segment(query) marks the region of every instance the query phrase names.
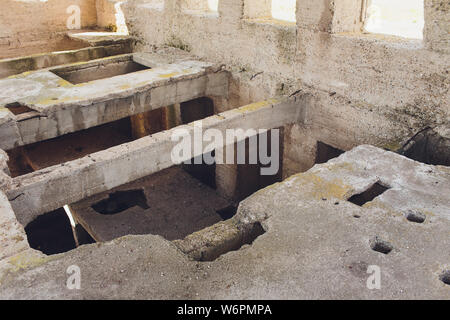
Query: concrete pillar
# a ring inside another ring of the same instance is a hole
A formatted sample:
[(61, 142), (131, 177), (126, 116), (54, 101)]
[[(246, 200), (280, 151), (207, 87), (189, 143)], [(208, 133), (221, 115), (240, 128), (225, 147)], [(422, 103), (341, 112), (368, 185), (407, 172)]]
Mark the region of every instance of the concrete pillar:
[(425, 18), (424, 39), (426, 47), (431, 50), (446, 53), (450, 53), (450, 2), (447, 0), (425, 0)]
[[(223, 196), (229, 199), (234, 200), (236, 195), (237, 183), (237, 164), (216, 164), (216, 188), (219, 193)], [(221, 149), (216, 149), (215, 153), (216, 155), (216, 159), (224, 159), (225, 163), (226, 155), (226, 148)]]

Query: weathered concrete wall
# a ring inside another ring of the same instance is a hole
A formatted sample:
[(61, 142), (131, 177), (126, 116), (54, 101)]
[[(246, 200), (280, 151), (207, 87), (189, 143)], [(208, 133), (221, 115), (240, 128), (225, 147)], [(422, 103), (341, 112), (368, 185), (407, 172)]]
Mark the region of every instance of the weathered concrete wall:
[(96, 0), (50, 0), (43, 2), (36, 0), (26, 1), (2, 0), (0, 14), (0, 57), (11, 57), (21, 55), (25, 55), (49, 51), (44, 48), (47, 48), (51, 50), (58, 47), (58, 44), (64, 48), (70, 44), (60, 44), (65, 41), (61, 36), (61, 32), (68, 31), (67, 24), (68, 19), (72, 14), (67, 12), (68, 8), (73, 5), (80, 7), (81, 21), (81, 28), (86, 28), (95, 27), (97, 24)]
[(119, 1), (117, 0), (96, 0), (97, 19), (97, 23), (98, 27), (111, 28), (116, 25), (115, 9), (114, 4)]
[[(220, 0), (218, 15), (185, 12), (177, 0), (166, 0), (163, 6), (154, 4), (162, 1), (129, 0), (124, 8), (130, 32), (141, 40), (135, 49), (140, 50), (166, 45), (178, 47), (211, 61), (226, 63), (232, 72), (230, 99), (226, 107), (230, 108), (281, 94), (289, 94), (298, 90), (311, 91), (313, 99), (308, 100), (313, 127), (319, 132), (324, 128), (332, 128), (329, 137), (337, 130), (339, 137), (349, 141), (346, 148), (365, 143), (382, 146), (403, 141), (424, 127), (448, 122), (450, 118), (449, 67), (449, 23), (450, 12), (447, 0), (425, 0), (426, 22), (423, 41), (361, 33), (364, 16), (362, 1), (297, 0), (297, 25), (266, 19), (255, 19), (259, 16), (267, 16), (267, 11), (259, 12), (264, 6), (254, 1), (234, 0)], [(299, 162), (304, 155), (291, 149), (290, 158)], [(307, 139), (317, 140), (314, 136)]]

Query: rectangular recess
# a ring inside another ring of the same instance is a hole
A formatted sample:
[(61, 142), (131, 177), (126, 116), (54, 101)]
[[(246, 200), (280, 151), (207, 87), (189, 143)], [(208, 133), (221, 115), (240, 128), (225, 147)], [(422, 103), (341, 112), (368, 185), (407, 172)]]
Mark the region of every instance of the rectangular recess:
[(133, 61), (132, 57), (130, 55), (129, 59), (115, 59), (99, 61), (97, 64), (87, 63), (87, 64), (51, 70), (56, 75), (73, 84), (79, 84), (97, 80), (104, 79), (136, 72), (151, 69), (151, 68)]

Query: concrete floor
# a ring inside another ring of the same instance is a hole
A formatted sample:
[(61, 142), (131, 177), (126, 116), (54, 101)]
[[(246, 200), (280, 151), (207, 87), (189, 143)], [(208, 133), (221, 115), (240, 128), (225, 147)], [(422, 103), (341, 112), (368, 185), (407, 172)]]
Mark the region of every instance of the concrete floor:
[[(191, 260), (171, 242), (155, 235), (128, 236), (109, 242), (83, 246), (64, 254), (48, 257), (30, 249), (0, 262), (0, 298), (36, 299), (41, 298), (94, 298), (113, 299), (117, 298), (176, 299), (438, 299), (450, 299), (450, 286), (440, 280), (441, 274), (450, 268), (449, 236), (450, 214), (448, 210), (450, 181), (450, 170), (446, 167), (425, 165), (370, 146), (360, 146), (325, 164), (318, 165), (305, 173), (297, 175), (260, 191), (241, 202), (237, 215), (231, 220), (239, 229), (257, 221), (264, 227), (265, 233), (238, 251), (228, 252), (212, 262), (198, 262)], [(346, 201), (352, 196), (365, 191), (377, 182), (390, 188), (381, 195), (361, 206)], [(67, 267), (77, 264), (81, 271), (81, 290), (67, 290)], [(369, 266), (380, 267), (380, 290), (367, 288)], [(387, 254), (373, 250), (371, 246), (376, 237), (389, 243), (393, 249)], [(423, 213), (426, 218), (424, 223), (415, 223), (406, 219), (407, 212), (413, 210)]]

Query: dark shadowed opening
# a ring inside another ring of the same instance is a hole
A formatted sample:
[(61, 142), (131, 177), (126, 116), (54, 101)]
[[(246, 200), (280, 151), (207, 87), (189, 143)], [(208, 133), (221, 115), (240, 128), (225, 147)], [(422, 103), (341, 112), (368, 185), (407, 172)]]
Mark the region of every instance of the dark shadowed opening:
[(331, 146), (320, 141), (317, 142), (317, 147), (316, 158), (315, 163), (318, 164), (325, 163), (332, 159), (337, 157), (344, 153), (345, 151), (339, 149)]
[[(73, 231), (68, 217), (63, 207), (40, 216), (28, 224), (25, 229), (30, 247), (40, 251), (47, 255), (57, 254), (69, 251), (76, 248), (76, 244)], [(86, 235), (79, 244), (86, 244), (95, 242), (84, 230), (80, 230), (80, 234), (82, 231)], [(83, 227), (79, 226), (77, 227), (81, 229)]]

